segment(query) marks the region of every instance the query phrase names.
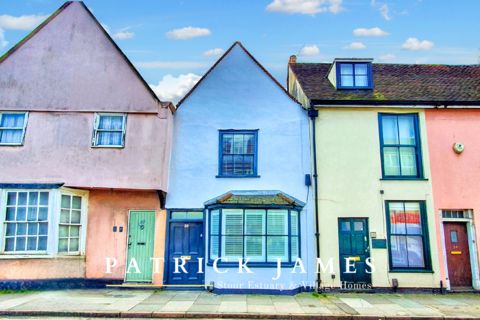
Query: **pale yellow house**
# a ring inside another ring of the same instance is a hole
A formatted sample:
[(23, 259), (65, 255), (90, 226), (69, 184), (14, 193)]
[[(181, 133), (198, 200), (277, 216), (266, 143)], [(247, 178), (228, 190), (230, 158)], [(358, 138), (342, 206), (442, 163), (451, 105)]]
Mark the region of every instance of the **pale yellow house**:
[(309, 110), (313, 158), (313, 178), (318, 228), (319, 256), (324, 266), (332, 259), (332, 270), (328, 267), (319, 273), (323, 288), (399, 290), (405, 288), (433, 289), (438, 290), (442, 285), (440, 280), (435, 220), (424, 109), (433, 107), (427, 95), (409, 94), (425, 84), (415, 82), (416, 70), (423, 66), (372, 64), (372, 59), (337, 59), (332, 63), (296, 63), (296, 57), (292, 56), (288, 71), (288, 91)]

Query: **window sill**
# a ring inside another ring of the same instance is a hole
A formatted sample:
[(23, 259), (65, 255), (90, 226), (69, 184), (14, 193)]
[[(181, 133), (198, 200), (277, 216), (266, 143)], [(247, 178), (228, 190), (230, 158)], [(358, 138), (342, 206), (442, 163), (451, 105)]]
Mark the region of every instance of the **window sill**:
[(433, 270), (417, 269), (393, 269), (388, 271), (390, 272), (388, 273), (429, 273), (433, 274), (434, 272)]
[(23, 146), (23, 142), (22, 144), (14, 144), (4, 143), (0, 143), (0, 146), (13, 146), (11, 147), (19, 146)]
[(7, 254), (4, 253), (0, 254), (0, 260), (24, 259), (75, 259), (80, 260), (84, 258), (84, 256), (76, 255), (58, 255), (36, 254)]
[[(252, 262), (245, 264), (249, 268), (277, 268), (277, 264), (276, 262), (272, 263)], [(236, 268), (240, 267), (238, 262), (234, 262), (222, 263), (218, 262), (217, 264), (217, 268)], [(280, 268), (293, 268), (295, 265), (295, 263), (282, 263)], [(213, 265), (213, 261), (209, 261), (208, 263), (207, 261), (207, 266), (212, 267)]]
[(260, 176), (258, 175), (250, 175), (246, 176), (242, 175), (217, 175), (216, 178), (260, 178)]
[(430, 180), (425, 178), (405, 177), (391, 177), (393, 178), (387, 177), (383, 177), (385, 178), (381, 178), (380, 181), (389, 181), (387, 180), (396, 181), (428, 181)]
[(90, 146), (93, 148), (100, 148), (115, 149), (122, 149), (125, 147), (123, 146), (105, 146), (99, 145), (101, 146)]

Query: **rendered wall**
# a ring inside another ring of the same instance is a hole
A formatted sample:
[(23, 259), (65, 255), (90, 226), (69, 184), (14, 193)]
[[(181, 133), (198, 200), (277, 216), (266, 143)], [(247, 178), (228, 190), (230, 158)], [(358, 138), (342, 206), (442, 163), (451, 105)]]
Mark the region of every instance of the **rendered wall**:
[[(386, 200), (415, 200), (426, 201), (426, 206), (432, 265), (434, 273), (389, 273), (388, 249), (371, 249), (370, 253), (376, 270), (372, 275), (372, 286), (377, 287), (390, 287), (391, 279), (396, 277), (400, 287), (417, 287), (424, 288), (439, 287), (440, 278), (435, 220), (436, 214), (433, 203), (425, 118), (424, 110), (401, 109), (357, 108), (328, 108), (321, 108), (316, 123), (317, 157), (319, 192), (318, 196), (321, 258), (325, 265), (329, 258), (334, 258), (335, 280), (331, 279), (331, 274), (322, 273), (322, 283), (327, 286), (340, 287), (339, 247), (338, 232), (338, 218), (346, 217), (368, 218), (369, 232), (377, 232), (377, 239), (386, 239), (386, 216), (384, 206)], [(382, 180), (378, 119), (378, 112), (397, 113), (407, 113), (418, 112), (421, 135), (424, 174), (427, 181), (394, 181)], [(380, 190), (384, 190), (384, 194), (380, 195)]]
[(146, 88), (141, 79), (136, 75), (101, 27), (95, 22), (90, 13), (80, 2), (72, 2), (37, 33), (0, 64), (0, 110), (13, 110), (102, 111), (143, 112), (157, 113), (158, 102)]
[(17, 258), (13, 259), (0, 259), (0, 280), (26, 280), (61, 279), (74, 279), (85, 278), (85, 256), (73, 256), (71, 257), (62, 257), (21, 259)]
[[(480, 237), (478, 226), (480, 222), (480, 187), (479, 183), (480, 179), (479, 161), (480, 157), (480, 145), (479, 141), (480, 133), (480, 112), (476, 109), (433, 109), (425, 111), (432, 178), (432, 184), (435, 197), (434, 203), (435, 209), (437, 239), (439, 250), (440, 269), (442, 279), (446, 281), (445, 266), (445, 259), (442, 248), (443, 247), (440, 224), (440, 210), (451, 209), (473, 209), (473, 221), (476, 228), (476, 240)], [(460, 155), (453, 150), (454, 143), (462, 143), (466, 147)], [(474, 277), (474, 284), (478, 285), (478, 272)], [(476, 252), (480, 249), (478, 242), (476, 242)]]
[(165, 119), (153, 114), (128, 114), (125, 141), (125, 148), (92, 148), (91, 143), (93, 131), (94, 113), (86, 112), (30, 112), (23, 146), (0, 146), (0, 183), (65, 183), (65, 186), (83, 188), (109, 188), (166, 190), (167, 186), (168, 164), (173, 116), (169, 110), (162, 109)]
[[(179, 208), (204, 208), (203, 203), (230, 190), (280, 190), (307, 203), (300, 215), (301, 221), (302, 260), (306, 268), (314, 264), (313, 210), (311, 197), (312, 193), (305, 184), (305, 174), (311, 173), (308, 118), (305, 111), (274, 83), (243, 50), (240, 46), (236, 46), (204, 80), (176, 111), (174, 121), (174, 134), (169, 181), (169, 190), (166, 207), (170, 209)], [(219, 162), (219, 129), (258, 129), (258, 174), (261, 178), (217, 178)], [(216, 286), (222, 281), (233, 284), (244, 284), (243, 288), (248, 288), (248, 282), (278, 284), (283, 283), (286, 289), (290, 289), (290, 281), (294, 281), (297, 288), (300, 280), (314, 281), (314, 274), (291, 274), (291, 269), (284, 269), (281, 280), (273, 281), (276, 276), (276, 268), (253, 268), (254, 274), (237, 274), (238, 269), (232, 268), (225, 274), (217, 274), (212, 267), (206, 267), (205, 284), (215, 280)]]
[[(166, 218), (165, 211), (160, 209), (160, 204), (158, 196), (156, 192), (152, 191), (138, 192), (140, 191), (111, 191), (91, 190), (89, 197), (89, 207), (87, 233), (86, 255), (87, 259), (86, 266), (86, 278), (91, 279), (112, 279), (123, 280), (125, 276), (125, 268), (127, 248), (128, 224), (128, 219), (129, 211), (133, 210), (150, 211), (156, 211), (155, 241), (154, 252), (155, 258), (164, 258), (165, 234), (165, 224)], [(112, 273), (106, 273), (106, 258), (115, 258), (118, 263), (116, 267), (111, 269)], [(154, 274), (153, 284), (161, 284), (163, 280), (163, 264), (160, 264), (160, 270), (162, 273)], [(123, 232), (113, 232), (113, 226), (123, 227)]]

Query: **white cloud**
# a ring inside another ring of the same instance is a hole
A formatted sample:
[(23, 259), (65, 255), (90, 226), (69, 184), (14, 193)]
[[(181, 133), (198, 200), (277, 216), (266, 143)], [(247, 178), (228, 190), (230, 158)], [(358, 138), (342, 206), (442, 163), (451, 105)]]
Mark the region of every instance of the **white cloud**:
[(360, 42), (353, 42), (348, 46), (346, 46), (341, 49), (363, 49), (368, 48), (365, 45)]
[(212, 49), (204, 52), (202, 55), (205, 56), (215, 56), (223, 54), (225, 51), (226, 50), (219, 48), (215, 48), (217, 49)]
[(406, 10), (401, 13), (399, 14), (402, 15), (408, 15), (409, 14), (407, 10)]
[(380, 10), (381, 15), (388, 21), (392, 20), (391, 19), (391, 18), (389, 15), (388, 17), (389, 9), (387, 4), (385, 4), (381, 6), (379, 10)]
[(94, 12), (92, 8), (88, 7), (88, 9), (93, 15)]
[(376, 4), (375, 5), (375, 0), (372, 0), (371, 2), (371, 6), (375, 6)]
[(207, 36), (211, 35), (211, 31), (208, 29), (204, 28), (204, 29), (200, 28), (186, 27), (187, 28), (179, 29), (175, 29), (166, 33), (167, 38), (178, 40), (179, 39), (185, 40), (188, 39), (201, 36)]
[(315, 45), (311, 46), (307, 46), (302, 48), (298, 55), (301, 56), (311, 56), (319, 54), (319, 50), (317, 46)]
[(4, 31), (1, 27), (0, 30), (0, 48), (2, 48), (8, 45), (8, 43), (5, 39), (4, 35)]
[(101, 25), (105, 30), (108, 34), (110, 34), (110, 30), (109, 26), (103, 23), (101, 23)]
[(208, 67), (208, 65), (202, 63), (196, 62), (170, 62), (155, 61), (151, 62), (137, 62), (133, 64), (138, 68), (153, 69), (161, 68), (166, 69), (181, 69), (186, 68), (184, 69), (193, 68), (201, 68)]
[(184, 75), (183, 74), (176, 78), (169, 74), (163, 77), (163, 78), (158, 85), (149, 85), (161, 101), (170, 101), (176, 104), (201, 78), (201, 77), (192, 73), (188, 74)]
[(387, 55), (383, 55), (379, 57), (379, 60), (382, 61), (395, 60), (396, 58), (396, 56), (392, 54), (385, 54)]
[(126, 32), (117, 32), (111, 37), (115, 39), (122, 40), (131, 39), (135, 37), (135, 35), (134, 33)]
[(421, 42), (418, 39), (414, 38), (410, 38), (400, 47), (405, 50), (416, 51), (425, 51), (429, 50), (434, 46), (434, 42), (429, 41), (425, 40)]
[(7, 15), (0, 15), (0, 27), (6, 30), (27, 30), (27, 31), (35, 29), (35, 28), (50, 16), (48, 15), (37, 14), (39, 15), (28, 15), (30, 16), (24, 15), (19, 17), (15, 17)]
[(303, 14), (308, 14), (313, 16), (317, 13), (325, 12), (329, 11), (335, 13), (335, 14), (345, 9), (346, 8), (341, 7), (342, 0), (275, 0), (266, 7), (265, 11), (270, 12), (274, 12), (292, 14), (298, 13)]
[(377, 27), (374, 28), (369, 29), (363, 28), (355, 29), (352, 33), (356, 36), (384, 36), (389, 35), (391, 34), (384, 31)]

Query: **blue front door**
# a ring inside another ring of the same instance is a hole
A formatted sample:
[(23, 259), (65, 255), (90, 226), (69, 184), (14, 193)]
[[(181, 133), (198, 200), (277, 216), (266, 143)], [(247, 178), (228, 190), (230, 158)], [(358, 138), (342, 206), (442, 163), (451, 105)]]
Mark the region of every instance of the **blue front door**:
[[(168, 278), (168, 284), (175, 285), (195, 285), (204, 284), (204, 247), (203, 222), (187, 222), (170, 222), (169, 239)], [(188, 272), (184, 273), (182, 269), (178, 268), (179, 273), (175, 273), (175, 258), (178, 258), (178, 265), (182, 264), (181, 257), (183, 257), (185, 261), (184, 269)], [(199, 265), (200, 258), (201, 260)]]

